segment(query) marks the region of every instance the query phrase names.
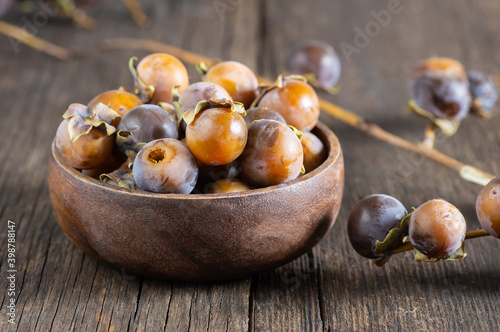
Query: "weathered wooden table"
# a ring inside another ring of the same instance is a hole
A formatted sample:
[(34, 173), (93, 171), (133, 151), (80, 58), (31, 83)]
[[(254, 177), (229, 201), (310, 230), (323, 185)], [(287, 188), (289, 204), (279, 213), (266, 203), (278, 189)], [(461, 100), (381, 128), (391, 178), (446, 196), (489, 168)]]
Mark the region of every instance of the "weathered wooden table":
[[(406, 81), (413, 66), (420, 59), (434, 55), (450, 56), (462, 60), (467, 67), (499, 74), (500, 56), (500, 2), (493, 0), (435, 2), (415, 0), (369, 2), (363, 1), (267, 1), (263, 0), (165, 1), (145, 1), (145, 9), (151, 20), (149, 27), (140, 29), (133, 24), (120, 1), (109, 1), (92, 14), (100, 24), (95, 32), (85, 31), (58, 19), (45, 24), (40, 13), (37, 19), (14, 12), (6, 17), (7, 22), (26, 27), (38, 36), (69, 48), (86, 46), (93, 56), (64, 62), (0, 37), (0, 171), (0, 253), (0, 331), (134, 330), (149, 331), (251, 330), (266, 331), (312, 330), (339, 331), (379, 330), (496, 331), (500, 330), (500, 242), (492, 237), (467, 241), (468, 256), (464, 261), (430, 264), (413, 262), (411, 253), (396, 256), (382, 269), (354, 253), (347, 239), (346, 220), (350, 209), (361, 196), (373, 193), (386, 193), (399, 197), (407, 207), (416, 206), (431, 198), (442, 197), (459, 207), (467, 218), (469, 229), (478, 228), (474, 203), (480, 187), (459, 179), (455, 173), (423, 158), (372, 139), (324, 114), (320, 117), (340, 138), (345, 156), (346, 182), (342, 209), (334, 227), (312, 251), (283, 267), (242, 280), (210, 284), (187, 284), (145, 279), (128, 275), (97, 262), (81, 252), (66, 238), (53, 217), (47, 189), (47, 165), (51, 143), (62, 114), (71, 102), (85, 103), (100, 92), (123, 85), (130, 88), (132, 80), (127, 68), (127, 60), (131, 55), (144, 56), (144, 51), (92, 52), (92, 45), (105, 38), (120, 37), (141, 37), (169, 43), (207, 56), (242, 61), (267, 78), (272, 78), (283, 70), (284, 59), (294, 43), (307, 38), (320, 39), (335, 45), (343, 64), (340, 95), (327, 98), (379, 124), (385, 129), (413, 141), (421, 139), (425, 122), (406, 111), (407, 91)], [(467, 118), (456, 135), (436, 145), (439, 150), (495, 174), (500, 174), (500, 112), (498, 108), (490, 121)], [(7, 240), (8, 220), (15, 223), (17, 268), (15, 288), (15, 324), (8, 324)], [(370, 29), (368, 38), (359, 37), (359, 30)], [(199, 78), (190, 65), (192, 81)], [(376, 15), (383, 10), (391, 15)]]

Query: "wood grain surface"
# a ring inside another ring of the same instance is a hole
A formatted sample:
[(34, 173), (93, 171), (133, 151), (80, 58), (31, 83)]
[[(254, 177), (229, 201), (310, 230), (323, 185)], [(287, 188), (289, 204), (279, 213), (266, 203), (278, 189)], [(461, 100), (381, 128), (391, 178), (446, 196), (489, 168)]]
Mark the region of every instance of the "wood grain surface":
[[(320, 117), (339, 137), (344, 151), (346, 174), (344, 199), (337, 222), (322, 242), (310, 252), (283, 267), (242, 280), (220, 283), (175, 283), (135, 277), (97, 262), (77, 249), (64, 235), (54, 219), (48, 195), (47, 169), (51, 143), (62, 114), (71, 102), (86, 103), (99, 93), (119, 86), (132, 87), (132, 79), (127, 68), (128, 57), (148, 54), (141, 51), (120, 51), (100, 52), (92, 47), (101, 39), (116, 37), (141, 37), (169, 43), (207, 56), (240, 61), (270, 79), (282, 71), (285, 58), (296, 42), (311, 38), (323, 40), (333, 45), (340, 54), (343, 65), (340, 95), (325, 97), (412, 141), (421, 139), (426, 122), (406, 111), (408, 76), (417, 60), (433, 55), (450, 56), (461, 60), (467, 68), (498, 74), (500, 65), (500, 2), (495, 0), (389, 1), (319, 1), (277, 0), (144, 1), (144, 7), (151, 20), (149, 27), (136, 28), (121, 1), (115, 0), (105, 2), (92, 13), (99, 25), (95, 31), (85, 31), (57, 18), (45, 24), (42, 15), (26, 16), (17, 10), (7, 15), (4, 20), (19, 26), (25, 25), (38, 36), (68, 48), (86, 48), (93, 56), (64, 62), (17, 44), (0, 35), (0, 240), (0, 330), (5, 331), (384, 331), (500, 331), (500, 242), (492, 237), (467, 241), (468, 258), (458, 262), (414, 263), (410, 253), (398, 255), (381, 268), (358, 256), (350, 246), (346, 233), (346, 220), (350, 209), (360, 197), (373, 193), (387, 193), (399, 198), (409, 209), (437, 196), (447, 199), (464, 213), (470, 230), (478, 227), (474, 204), (479, 187), (461, 180), (451, 171), (422, 158), (374, 140), (324, 114)], [(498, 106), (491, 121), (467, 118), (455, 136), (437, 143), (438, 150), (495, 174), (500, 174), (500, 110)], [(8, 324), (7, 220), (16, 224), (16, 324)], [(390, 9), (394, 11), (377, 30), (373, 13)], [(347, 57), (341, 53), (340, 44), (357, 45), (357, 52)], [(369, 40), (360, 44), (357, 30), (371, 28)], [(190, 65), (191, 80), (199, 77)]]

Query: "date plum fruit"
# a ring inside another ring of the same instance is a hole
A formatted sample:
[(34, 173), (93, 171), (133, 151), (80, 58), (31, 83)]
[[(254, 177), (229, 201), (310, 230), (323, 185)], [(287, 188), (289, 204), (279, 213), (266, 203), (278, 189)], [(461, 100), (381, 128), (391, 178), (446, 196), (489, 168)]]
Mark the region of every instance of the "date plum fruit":
[(320, 114), (319, 101), (318, 97), (314, 89), (308, 84), (300, 80), (284, 78), (280, 86), (270, 90), (262, 96), (257, 106), (262, 107), (267, 107), (281, 114), (285, 120), (287, 124), (291, 125), (300, 130), (309, 130), (313, 129), (317, 122)]
[(333, 47), (322, 41), (312, 40), (308, 40), (301, 43), (295, 47), (287, 61), (286, 66), (288, 73), (293, 74), (302, 75), (309, 78), (312, 75), (316, 85), (321, 88), (328, 89), (332, 89), (337, 83), (341, 74), (341, 64), (338, 56)]
[(281, 114), (269, 108), (265, 107), (255, 107), (247, 110), (246, 113), (247, 113), (245, 117), (244, 118), (248, 128), (254, 121), (264, 119), (268, 119), (277, 121), (286, 124), (286, 122)]
[(485, 186), (478, 195), (476, 202), (476, 212), (481, 225), (489, 234), (497, 238), (500, 238), (500, 177), (497, 177)]
[(461, 63), (456, 60), (448, 58), (429, 58), (418, 64), (412, 75), (413, 79), (411, 83), (411, 95), (417, 106), (429, 112), (437, 118), (453, 121), (459, 121), (469, 114), (471, 99), (467, 77), (465, 70)]
[(273, 185), (292, 180), (298, 177), (301, 171), (303, 163), (303, 152), (301, 143), (295, 132), (286, 125), (278, 121), (265, 119), (254, 122), (248, 130), (248, 142), (241, 156), (238, 160), (238, 164), (240, 168), (241, 175), (246, 182), (256, 187), (263, 187)]
[(120, 122), (117, 128), (117, 146), (122, 155), (126, 155), (126, 150), (135, 150), (137, 143), (147, 143), (154, 140), (164, 138), (178, 138), (178, 127), (174, 116), (157, 105), (152, 105), (146, 104), (134, 108), (125, 115)]
[(245, 121), (241, 115), (235, 111), (232, 103), (224, 100), (231, 108), (224, 107), (212, 106), (207, 105), (196, 113), (191, 121), (186, 121), (188, 124), (186, 130), (186, 142), (190, 150), (199, 161), (209, 165), (222, 165), (230, 163), (240, 155), (245, 147), (247, 140), (247, 129)]
[(377, 241), (383, 242), (391, 229), (399, 227), (403, 218), (407, 215), (407, 211), (403, 204), (396, 199), (390, 196), (381, 194), (373, 194), (365, 197), (356, 203), (349, 214), (348, 221), (348, 236), (351, 244), (357, 253), (367, 258), (374, 259), (379, 258), (374, 252)]
[(246, 184), (240, 180), (233, 178), (225, 178), (227, 179), (222, 179), (215, 182), (208, 186), (206, 193), (224, 193), (243, 192), (252, 189)]
[(440, 259), (447, 258), (461, 247), (465, 239), (466, 225), (464, 217), (458, 209), (447, 201), (440, 199), (433, 199), (419, 206), (412, 214), (409, 226), (409, 239), (416, 250), (426, 255), (430, 258), (436, 258)]
[[(111, 90), (100, 94), (95, 97), (86, 105), (90, 108), (95, 108), (100, 102), (118, 113), (122, 117), (130, 110), (137, 106), (142, 105), (142, 102), (136, 95), (124, 90)], [(120, 118), (117, 118), (113, 124), (115, 127), (119, 124)]]
[(186, 145), (178, 140), (172, 139), (158, 139), (150, 142), (140, 151), (135, 159), (132, 170), (133, 177), (139, 189), (146, 191), (161, 193), (170, 193), (189, 194), (194, 188), (196, 184), (198, 175), (198, 167), (197, 162)]
[(205, 74), (205, 80), (215, 83), (223, 87), (231, 96), (233, 100), (244, 104), (245, 108), (249, 108), (253, 101), (257, 95), (258, 81), (256, 75), (247, 66), (235, 61), (225, 61), (217, 64), (208, 69), (208, 70)]
[[(141, 95), (143, 101), (153, 104), (157, 104), (160, 102), (173, 103), (172, 89), (177, 86), (180, 94), (189, 84), (189, 78), (186, 68), (181, 61), (172, 55), (161, 53), (154, 53), (145, 57), (137, 64), (136, 71), (136, 85)], [(153, 90), (149, 89), (153, 86)]]
[(470, 87), (470, 91), (473, 102), (478, 107), (487, 112), (491, 112), (498, 98), (498, 88), (497, 86), (491, 77), (489, 77), (478, 71), (469, 71), (467, 73)]

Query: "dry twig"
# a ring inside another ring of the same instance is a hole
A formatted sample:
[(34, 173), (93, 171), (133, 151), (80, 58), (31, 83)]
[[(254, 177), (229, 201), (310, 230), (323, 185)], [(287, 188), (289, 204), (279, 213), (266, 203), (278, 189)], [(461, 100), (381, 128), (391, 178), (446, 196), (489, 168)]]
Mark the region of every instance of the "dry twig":
[(44, 52), (59, 59), (64, 60), (68, 60), (70, 57), (70, 51), (66, 49), (39, 38), (28, 32), (23, 29), (0, 20), (0, 33), (40, 51)]
[(139, 1), (140, 0), (122, 0), (122, 1), (125, 5), (129, 11), (132, 17), (132, 18), (137, 25), (142, 27), (146, 24), (148, 20), (146, 15), (142, 9), (141, 5)]

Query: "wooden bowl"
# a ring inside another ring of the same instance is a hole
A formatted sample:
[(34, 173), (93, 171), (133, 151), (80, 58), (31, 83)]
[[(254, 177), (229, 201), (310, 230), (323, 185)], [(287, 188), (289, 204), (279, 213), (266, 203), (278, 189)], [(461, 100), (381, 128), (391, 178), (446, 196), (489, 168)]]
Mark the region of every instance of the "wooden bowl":
[(323, 141), (328, 151), (328, 159), (315, 170), (288, 183), (240, 193), (199, 195), (159, 194), (125, 189), (105, 184), (84, 175), (65, 163), (53, 145), (49, 168), (49, 187), (51, 200), (56, 219), (67, 237), (84, 252), (121, 270), (135, 274), (177, 281), (213, 281), (239, 278), (280, 266), (300, 256), (312, 248), (329, 230), (337, 217), (341, 202), (344, 180), (344, 169), (342, 152), (338, 139), (326, 126), (320, 123), (313, 132)]

